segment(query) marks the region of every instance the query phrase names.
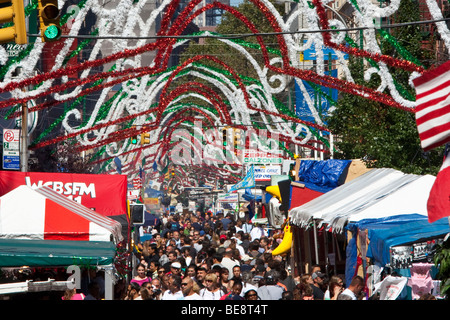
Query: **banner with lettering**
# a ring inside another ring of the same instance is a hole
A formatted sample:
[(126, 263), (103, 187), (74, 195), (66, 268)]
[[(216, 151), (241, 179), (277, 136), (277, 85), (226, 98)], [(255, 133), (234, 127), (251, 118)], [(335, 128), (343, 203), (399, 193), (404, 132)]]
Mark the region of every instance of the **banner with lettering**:
[[(89, 174), (56, 173), (36, 172), (0, 171), (0, 197), (22, 185), (26, 185), (34, 189), (38, 188), (42, 186), (46, 186), (63, 195), (78, 202), (104, 216), (112, 216), (126, 214), (127, 210), (126, 199), (127, 201), (127, 175)], [(21, 200), (26, 201), (26, 199)]]

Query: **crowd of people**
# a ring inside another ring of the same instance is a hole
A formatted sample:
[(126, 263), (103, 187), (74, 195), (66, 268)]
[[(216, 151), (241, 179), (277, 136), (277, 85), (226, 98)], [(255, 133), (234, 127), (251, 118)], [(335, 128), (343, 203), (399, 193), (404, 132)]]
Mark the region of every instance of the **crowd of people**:
[(147, 227), (151, 238), (139, 242), (136, 254), (138, 264), (133, 275), (126, 288), (116, 299), (131, 300), (314, 300), (359, 299), (364, 285), (363, 278), (356, 277), (344, 291), (343, 277), (334, 276), (328, 277), (324, 274), (319, 266), (313, 266), (310, 273), (296, 276), (292, 274), (287, 260), (281, 256), (273, 256), (271, 252), (279, 245), (283, 237), (281, 230), (268, 233), (261, 225), (253, 224), (247, 220), (237, 219), (232, 215), (202, 213), (198, 210), (196, 213), (151, 215)]

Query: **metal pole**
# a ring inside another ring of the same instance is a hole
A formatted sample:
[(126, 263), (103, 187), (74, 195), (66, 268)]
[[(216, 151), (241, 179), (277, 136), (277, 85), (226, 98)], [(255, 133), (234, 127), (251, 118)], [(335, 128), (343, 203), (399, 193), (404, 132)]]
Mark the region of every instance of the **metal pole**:
[(28, 170), (28, 109), (26, 103), (23, 103), (22, 106), (21, 116), (22, 118), (21, 124), (20, 143), (20, 162), (21, 172), (27, 172)]
[(317, 233), (316, 223), (314, 220), (313, 223), (313, 232), (314, 238), (315, 252), (316, 260), (316, 264), (319, 264), (318, 248)]

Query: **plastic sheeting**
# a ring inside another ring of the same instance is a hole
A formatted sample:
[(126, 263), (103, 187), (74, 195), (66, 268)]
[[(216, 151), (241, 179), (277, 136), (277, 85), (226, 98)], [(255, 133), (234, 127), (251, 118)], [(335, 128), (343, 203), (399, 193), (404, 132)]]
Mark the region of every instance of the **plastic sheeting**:
[(256, 195), (252, 192), (251, 188), (246, 188), (244, 194), (243, 192), (242, 197), (247, 201), (255, 200), (257, 201), (261, 201), (262, 199), (262, 195)]
[(340, 179), (342, 174), (352, 162), (351, 160), (339, 160), (332, 159), (323, 161), (309, 160), (301, 160), (298, 176), (301, 182), (303, 182), (309, 189), (325, 193), (337, 187), (344, 182)]
[(372, 258), (377, 265), (384, 266), (390, 262), (390, 248), (394, 246), (403, 245), (440, 237), (445, 235), (450, 232), (449, 222), (447, 218), (443, 218), (430, 225), (427, 216), (416, 214), (409, 214), (407, 215), (400, 215), (375, 219), (365, 219), (358, 222), (348, 224), (346, 228), (355, 233), (357, 229), (368, 231), (369, 244), (367, 252), (367, 257)]

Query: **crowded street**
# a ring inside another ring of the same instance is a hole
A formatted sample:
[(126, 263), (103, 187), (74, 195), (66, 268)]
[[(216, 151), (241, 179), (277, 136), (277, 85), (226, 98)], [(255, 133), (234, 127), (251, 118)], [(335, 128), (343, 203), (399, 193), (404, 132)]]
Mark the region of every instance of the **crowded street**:
[(387, 301), (429, 301), (432, 306), (450, 299), (450, 80), (450, 7), (446, 1), (410, 0), (335, 0), (1, 0), (0, 5), (0, 120), (2, 143), (0, 177), (0, 301), (21, 304), (33, 301), (57, 301), (66, 308), (68, 300), (95, 301), (109, 309), (130, 311), (131, 301), (146, 301), (173, 316), (258, 316), (276, 319), (292, 312), (272, 304), (296, 306), (301, 301), (364, 301), (365, 305)]

